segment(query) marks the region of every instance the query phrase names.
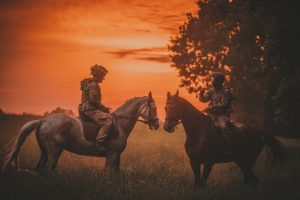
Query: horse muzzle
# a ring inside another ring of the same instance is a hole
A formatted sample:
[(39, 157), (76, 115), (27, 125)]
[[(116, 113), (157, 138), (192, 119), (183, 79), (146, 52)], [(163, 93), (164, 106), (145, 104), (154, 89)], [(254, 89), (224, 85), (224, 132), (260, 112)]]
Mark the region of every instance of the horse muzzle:
[(159, 127), (159, 120), (157, 119), (152, 121), (149, 123), (149, 129), (152, 130), (157, 130)]
[(165, 121), (164, 127), (163, 127), (165, 131), (166, 131), (170, 133), (176, 132), (175, 131), (175, 125), (170, 124), (172, 123), (166, 122)]

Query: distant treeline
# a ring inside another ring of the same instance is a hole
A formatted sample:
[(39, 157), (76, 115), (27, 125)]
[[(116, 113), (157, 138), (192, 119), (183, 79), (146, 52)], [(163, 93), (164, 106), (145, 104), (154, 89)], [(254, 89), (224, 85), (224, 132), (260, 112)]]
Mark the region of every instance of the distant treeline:
[(16, 113), (4, 111), (0, 107), (0, 143), (2, 142), (1, 139), (1, 135), (3, 136), (4, 133), (18, 133), (22, 126), (26, 123), (33, 120), (40, 119), (45, 116), (49, 115), (58, 114), (66, 114), (70, 116), (74, 116), (76, 114), (75, 113), (69, 110), (58, 107), (57, 108), (49, 112), (45, 112), (45, 113), (41, 115), (23, 112), (24, 113)]
[(48, 111), (41, 115), (24, 112), (19, 114), (18, 113), (10, 112), (6, 111), (6, 112), (2, 109), (0, 107), (0, 117), (17, 117), (21, 116), (26, 117), (39, 117), (51, 115), (56, 114), (65, 114), (70, 116), (74, 116), (76, 115), (73, 111), (68, 109), (64, 109), (60, 107), (58, 107), (53, 110), (49, 112), (50, 111)]

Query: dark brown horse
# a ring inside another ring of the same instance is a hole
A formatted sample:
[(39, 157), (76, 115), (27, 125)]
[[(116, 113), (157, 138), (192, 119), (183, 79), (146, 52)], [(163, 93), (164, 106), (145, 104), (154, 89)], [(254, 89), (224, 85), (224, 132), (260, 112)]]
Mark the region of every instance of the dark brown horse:
[[(257, 158), (265, 146), (269, 148), (273, 155), (273, 166), (283, 164), (286, 158), (285, 149), (274, 136), (267, 134), (263, 134), (257, 131), (232, 125), (233, 132), (234, 132), (231, 155), (225, 154), (224, 147), (225, 149), (224, 140), (221, 133), (215, 126), (210, 117), (197, 110), (193, 105), (183, 98), (179, 97), (179, 91), (173, 96), (168, 92), (166, 105), (165, 109), (166, 113), (164, 128), (167, 132), (174, 132), (176, 125), (182, 122), (186, 134), (185, 149), (190, 161), (191, 166), (195, 177), (195, 184), (200, 186), (202, 182), (205, 183), (210, 173), (212, 168), (215, 163), (231, 162), (233, 161), (237, 163), (243, 174), (245, 183), (249, 183), (255, 185), (257, 181), (256, 175), (252, 172), (252, 168)], [(204, 165), (202, 176), (200, 170), (201, 164)]]

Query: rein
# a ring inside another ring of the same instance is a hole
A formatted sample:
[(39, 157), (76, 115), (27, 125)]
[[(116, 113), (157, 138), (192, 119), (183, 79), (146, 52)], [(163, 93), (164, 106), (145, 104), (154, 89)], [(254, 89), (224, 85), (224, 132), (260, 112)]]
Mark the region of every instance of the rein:
[(136, 117), (124, 115), (120, 115), (113, 113), (111, 114), (113, 115), (120, 118), (129, 119), (133, 119), (146, 124), (149, 122), (144, 120), (139, 119)]

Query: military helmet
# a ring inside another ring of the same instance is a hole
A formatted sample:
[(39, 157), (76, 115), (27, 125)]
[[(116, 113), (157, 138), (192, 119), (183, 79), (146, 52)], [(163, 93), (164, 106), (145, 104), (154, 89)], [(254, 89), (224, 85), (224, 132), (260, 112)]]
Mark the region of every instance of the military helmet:
[(97, 65), (97, 64), (91, 67), (91, 73), (93, 76), (97, 75), (95, 76), (99, 75), (97, 76), (102, 75), (106, 75), (108, 72), (108, 70), (104, 67), (101, 65)]
[(219, 83), (224, 83), (225, 79), (225, 75), (221, 72), (213, 72), (212, 74), (212, 78), (215, 79), (213, 80)]

